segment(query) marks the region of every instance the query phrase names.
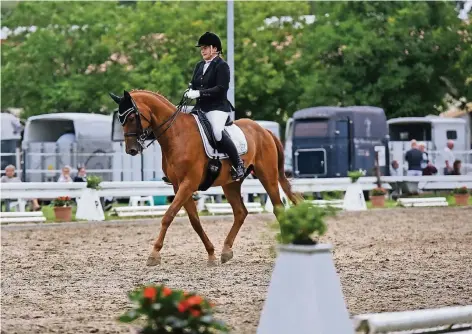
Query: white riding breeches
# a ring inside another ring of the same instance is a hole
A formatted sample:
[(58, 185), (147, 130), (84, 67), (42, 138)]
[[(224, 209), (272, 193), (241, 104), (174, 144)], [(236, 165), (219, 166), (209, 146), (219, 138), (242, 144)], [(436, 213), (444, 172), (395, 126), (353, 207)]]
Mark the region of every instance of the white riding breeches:
[(219, 110), (213, 110), (206, 113), (205, 114), (212, 127), (213, 133), (215, 137), (216, 141), (220, 141), (222, 138), (222, 133), (225, 127), (226, 122), (229, 116), (229, 113)]

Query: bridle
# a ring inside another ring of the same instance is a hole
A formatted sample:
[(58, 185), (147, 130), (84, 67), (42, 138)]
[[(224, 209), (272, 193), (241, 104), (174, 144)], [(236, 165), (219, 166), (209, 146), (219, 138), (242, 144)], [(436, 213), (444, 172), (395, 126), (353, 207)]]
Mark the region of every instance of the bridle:
[[(130, 97), (132, 105), (133, 106), (122, 112), (118, 112), (118, 119), (122, 126), (124, 126), (129, 116), (133, 114), (136, 116), (137, 127), (136, 128), (136, 132), (128, 132), (124, 133), (124, 137), (137, 137), (137, 141), (143, 149), (149, 147), (153, 142), (161, 137), (173, 124), (177, 116), (188, 103), (191, 100), (183, 96), (178, 106), (176, 111), (166, 120), (162, 124), (157, 127), (156, 132), (167, 124), (167, 126), (159, 135), (155, 136), (150, 143), (146, 145), (145, 141), (148, 140), (155, 130), (151, 127), (152, 121), (139, 112), (134, 100)], [(149, 123), (149, 127), (143, 129), (141, 122), (141, 117)]]

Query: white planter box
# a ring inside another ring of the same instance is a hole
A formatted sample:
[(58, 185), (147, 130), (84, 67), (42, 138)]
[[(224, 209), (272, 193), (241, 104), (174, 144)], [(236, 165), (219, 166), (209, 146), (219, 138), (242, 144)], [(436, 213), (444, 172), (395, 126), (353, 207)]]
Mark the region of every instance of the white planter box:
[(257, 331), (258, 334), (350, 334), (354, 334), (354, 328), (349, 316), (344, 299), (339, 278), (336, 272), (331, 252), (331, 245), (325, 244), (312, 245), (278, 245), (279, 254), (277, 258)]
[(367, 207), (364, 196), (362, 187), (357, 181), (354, 183), (352, 183), (347, 187), (344, 199), (343, 209), (347, 211), (363, 211), (367, 210)]
[(75, 216), (77, 220), (100, 221), (104, 221), (105, 217), (101, 203), (98, 194), (97, 190), (88, 188), (82, 190), (82, 195), (77, 201), (77, 211)]

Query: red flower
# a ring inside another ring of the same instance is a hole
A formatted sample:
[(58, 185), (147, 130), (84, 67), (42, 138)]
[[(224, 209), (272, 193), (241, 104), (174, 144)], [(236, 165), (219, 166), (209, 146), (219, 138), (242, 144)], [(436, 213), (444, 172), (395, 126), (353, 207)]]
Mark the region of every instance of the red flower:
[(172, 290), (170, 288), (166, 287), (165, 286), (162, 290), (163, 297), (164, 296), (166, 297), (171, 295), (172, 294)]
[(200, 305), (202, 303), (203, 299), (199, 296), (192, 296), (187, 299), (187, 302), (190, 307), (191, 306), (196, 305)]
[(181, 302), (180, 302), (178, 306), (178, 311), (182, 313), (186, 311), (187, 310), (189, 305), (188, 304), (186, 300), (185, 300)]
[(201, 315), (201, 312), (199, 310), (191, 309), (190, 310), (190, 314), (191, 312), (192, 316), (197, 317)]
[(143, 292), (144, 298), (146, 298), (154, 300), (154, 299), (156, 296), (157, 292), (155, 288), (153, 287), (146, 287)]

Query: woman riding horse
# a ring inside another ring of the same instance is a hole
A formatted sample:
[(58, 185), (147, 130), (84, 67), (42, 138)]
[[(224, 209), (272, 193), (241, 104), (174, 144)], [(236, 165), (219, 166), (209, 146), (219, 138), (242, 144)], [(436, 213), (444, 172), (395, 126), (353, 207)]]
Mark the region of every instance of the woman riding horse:
[(222, 46), (220, 38), (215, 34), (211, 32), (207, 32), (199, 38), (196, 47), (200, 47), (200, 49), (203, 60), (198, 62), (194, 70), (193, 76), (190, 84), (191, 88), (185, 94), (186, 98), (196, 99), (196, 104), (194, 108), (203, 111), (211, 125), (219, 150), (227, 154), (232, 164), (231, 176), (234, 180), (238, 180), (244, 177), (244, 164), (238, 153), (237, 149), (228, 134), (223, 131), (231, 110), (231, 105), (227, 98), (227, 92), (229, 88), (230, 76), (230, 69), (228, 65), (220, 56), (222, 52)]

